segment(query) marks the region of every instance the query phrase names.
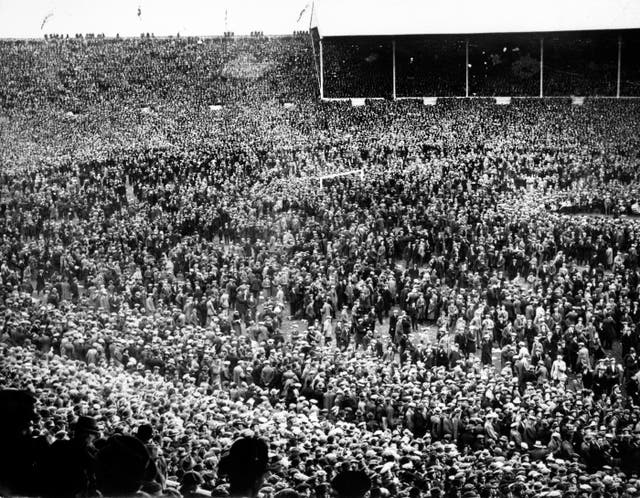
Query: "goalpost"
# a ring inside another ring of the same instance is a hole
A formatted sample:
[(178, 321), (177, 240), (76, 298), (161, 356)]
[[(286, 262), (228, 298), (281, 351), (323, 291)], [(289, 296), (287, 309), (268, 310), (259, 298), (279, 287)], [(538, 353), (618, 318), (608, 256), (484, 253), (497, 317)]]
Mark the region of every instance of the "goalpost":
[(356, 174), (359, 175), (361, 180), (365, 179), (364, 178), (364, 170), (363, 168), (357, 169), (329, 174), (313, 177), (314, 179), (319, 180), (320, 184), (320, 188), (322, 189), (324, 185), (324, 180), (332, 179), (334, 178), (352, 175)]

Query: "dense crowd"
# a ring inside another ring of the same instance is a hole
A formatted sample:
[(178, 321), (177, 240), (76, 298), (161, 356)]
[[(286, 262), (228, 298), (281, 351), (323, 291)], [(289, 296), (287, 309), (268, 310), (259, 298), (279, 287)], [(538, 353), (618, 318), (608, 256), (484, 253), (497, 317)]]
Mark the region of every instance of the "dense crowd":
[[(640, 496), (640, 294), (638, 197), (639, 109), (635, 102), (589, 102), (580, 108), (563, 101), (521, 101), (505, 107), (482, 101), (447, 101), (430, 108), (410, 102), (377, 102), (355, 109), (340, 103), (315, 103), (307, 91), (315, 82), (308, 39), (228, 41), (229, 58), (219, 59), (222, 41), (144, 40), (2, 44), (4, 95), (2, 102), (0, 228), (0, 448), (0, 494), (60, 496), (365, 496), (457, 497), (492, 496)], [(25, 60), (48, 60), (77, 68), (66, 82), (18, 80), (34, 69)], [(286, 109), (266, 79), (254, 78), (255, 60), (279, 69), (285, 60), (294, 66), (280, 89), (295, 105)], [(191, 59), (183, 51), (201, 51), (207, 74), (236, 74), (215, 84), (158, 61)], [(178, 105), (182, 97), (198, 101), (188, 86), (220, 92), (187, 109)], [(92, 74), (113, 77), (107, 91), (90, 84)], [(79, 117), (60, 117), (75, 98), (83, 103)], [(362, 169), (356, 174), (319, 182), (323, 174)], [(158, 107), (147, 112), (131, 105), (153, 97)], [(218, 98), (229, 103), (220, 111), (210, 111), (207, 103)], [(131, 71), (140, 81), (116, 76)], [(134, 60), (147, 69), (133, 72)]]
[(258, 102), (268, 99), (310, 99), (316, 94), (308, 75), (312, 69), (311, 46), (307, 37), (296, 35), (265, 38), (210, 38), (176, 37), (168, 39), (143, 38), (135, 39), (75, 38), (52, 38), (48, 40), (0, 40), (3, 63), (0, 69), (0, 102), (3, 106), (24, 108), (34, 106), (63, 105), (73, 112), (79, 112), (96, 103), (114, 101), (120, 106), (158, 106), (165, 102), (184, 105), (206, 105), (224, 102)]

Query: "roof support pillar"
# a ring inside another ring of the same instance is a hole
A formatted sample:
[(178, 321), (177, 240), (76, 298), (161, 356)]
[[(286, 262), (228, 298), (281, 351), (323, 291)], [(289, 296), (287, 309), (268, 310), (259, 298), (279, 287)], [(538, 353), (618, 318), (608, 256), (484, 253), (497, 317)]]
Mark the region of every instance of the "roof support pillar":
[(319, 40), (319, 45), (320, 67), (319, 82), (320, 90), (320, 95), (321, 101), (324, 97), (324, 89), (323, 66), (323, 41), (321, 37)]
[(539, 71), (540, 75), (539, 88), (539, 97), (543, 99), (544, 93), (544, 38), (540, 38), (540, 66)]
[(396, 89), (396, 40), (392, 38), (392, 94), (393, 100), (396, 100), (397, 96)]
[(469, 41), (467, 38), (465, 41), (465, 96), (469, 98)]
[(616, 98), (620, 98), (621, 94), (621, 78), (622, 56), (622, 37), (623, 36), (619, 35), (618, 40), (618, 47), (617, 70), (617, 77), (616, 94)]

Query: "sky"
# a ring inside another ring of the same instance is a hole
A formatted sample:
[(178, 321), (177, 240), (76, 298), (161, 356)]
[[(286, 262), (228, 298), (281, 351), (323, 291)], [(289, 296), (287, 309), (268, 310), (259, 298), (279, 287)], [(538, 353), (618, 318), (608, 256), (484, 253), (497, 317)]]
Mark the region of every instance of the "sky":
[[(107, 36), (136, 36), (148, 32), (160, 36), (176, 35), (209, 36), (222, 35), (226, 30), (244, 36), (252, 31), (262, 31), (267, 35), (291, 33), (295, 30), (308, 30), (313, 0), (0, 0), (0, 38), (42, 38), (45, 33), (69, 34), (84, 33), (103, 33)], [(591, 29), (640, 27), (640, 0), (485, 0), (316, 0), (315, 11), (320, 27), (321, 36), (345, 34), (451, 33), (469, 33), (515, 31), (550, 31), (570, 29)]]
[(45, 33), (68, 34), (72, 36), (76, 33), (103, 33), (107, 36), (138, 36), (143, 32), (153, 33), (157, 36), (180, 35), (207, 36), (222, 35), (226, 30), (232, 31), (237, 35), (248, 34), (252, 31), (262, 31), (265, 35), (289, 34), (296, 30), (308, 30), (310, 18), (312, 0), (0, 0), (0, 38), (43, 38)]
[(441, 34), (566, 31), (571, 30), (616, 29), (640, 28), (640, 0), (416, 0), (319, 0), (316, 10), (321, 36), (356, 35), (371, 35), (420, 34), (424, 33)]

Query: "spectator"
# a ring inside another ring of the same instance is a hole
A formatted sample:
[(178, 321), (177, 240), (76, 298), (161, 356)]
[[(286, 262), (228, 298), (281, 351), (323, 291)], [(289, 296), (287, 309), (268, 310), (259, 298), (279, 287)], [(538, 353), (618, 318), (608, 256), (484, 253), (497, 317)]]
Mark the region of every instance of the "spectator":
[(227, 477), (229, 481), (229, 495), (233, 497), (256, 497), (264, 482), (269, 469), (268, 445), (261, 439), (253, 437), (244, 437), (235, 441), (228, 451), (220, 458), (219, 473)]
[(112, 435), (100, 449), (97, 456), (97, 472), (98, 488), (103, 496), (113, 496), (124, 497), (137, 495), (142, 486), (146, 469), (149, 463), (149, 459), (146, 448), (139, 440), (131, 436), (121, 435)]
[(348, 470), (338, 473), (331, 482), (331, 485), (339, 498), (364, 498), (371, 488), (371, 480), (363, 471), (352, 471)]

